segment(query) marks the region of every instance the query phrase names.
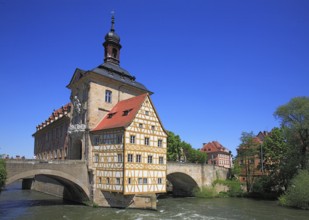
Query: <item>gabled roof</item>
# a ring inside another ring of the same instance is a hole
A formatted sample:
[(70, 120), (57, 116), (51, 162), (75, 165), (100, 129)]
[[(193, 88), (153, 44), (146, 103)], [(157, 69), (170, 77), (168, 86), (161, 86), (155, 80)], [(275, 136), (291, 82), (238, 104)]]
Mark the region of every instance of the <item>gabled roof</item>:
[(136, 81), (134, 76), (131, 75), (128, 71), (117, 65), (116, 65), (112, 63), (106, 62), (93, 69), (91, 71), (96, 73), (123, 83), (140, 89), (150, 94), (153, 94), (153, 92), (149, 91), (144, 85)]
[(200, 151), (212, 153), (215, 152), (222, 152), (229, 153), (229, 151), (222, 145), (217, 141), (213, 141), (206, 144), (203, 144), (203, 146), (201, 150)]
[(144, 85), (136, 81), (134, 76), (131, 75), (128, 71), (117, 65), (110, 63), (106, 62), (91, 70), (86, 71), (78, 68), (75, 71), (71, 79), (69, 84), (66, 86), (70, 89), (71, 85), (78, 81), (80, 79), (84, 77), (89, 73), (92, 72), (103, 76), (120, 82), (142, 90), (150, 94), (153, 94), (153, 92), (149, 91)]
[(71, 79), (69, 85), (68, 83), (67, 88), (70, 88), (70, 85), (73, 84), (83, 77), (84, 77), (84, 76), (87, 72), (87, 71), (77, 68), (76, 69)]
[(112, 109), (92, 131), (96, 131), (108, 129), (126, 127), (130, 125), (131, 124), (142, 105), (145, 100), (148, 96), (148, 94), (146, 93), (126, 100), (121, 101), (115, 105)]

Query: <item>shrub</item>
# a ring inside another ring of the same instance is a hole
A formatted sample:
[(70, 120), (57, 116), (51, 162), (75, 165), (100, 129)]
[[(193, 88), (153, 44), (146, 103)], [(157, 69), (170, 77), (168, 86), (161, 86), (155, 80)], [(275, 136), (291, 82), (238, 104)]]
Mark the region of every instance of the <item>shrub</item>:
[(235, 180), (218, 180), (214, 181), (213, 185), (217, 184), (221, 184), (226, 186), (230, 189), (225, 193), (219, 193), (225, 196), (226, 195), (230, 197), (239, 197), (243, 196), (243, 192), (244, 193), (242, 189), (241, 184), (239, 181)]
[(305, 170), (300, 170), (298, 174), (291, 180), (291, 183), (288, 188), (285, 194), (280, 197), (279, 200), (279, 204), (284, 206), (288, 206), (298, 208), (305, 209), (309, 209), (309, 171)]
[(200, 188), (202, 189), (196, 188), (194, 191), (194, 196), (202, 198), (214, 198), (219, 196), (219, 194), (218, 194), (213, 186), (208, 186), (210, 187), (203, 186), (205, 187)]
[(7, 174), (6, 172), (5, 161), (1, 159), (0, 160), (0, 193), (1, 191), (1, 190), (5, 184)]

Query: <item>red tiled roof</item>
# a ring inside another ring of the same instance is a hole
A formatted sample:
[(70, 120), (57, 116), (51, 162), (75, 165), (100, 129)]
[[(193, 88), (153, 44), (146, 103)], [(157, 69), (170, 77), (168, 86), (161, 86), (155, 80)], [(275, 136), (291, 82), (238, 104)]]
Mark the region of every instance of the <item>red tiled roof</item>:
[[(140, 108), (143, 103), (148, 95), (147, 93), (125, 100), (121, 101), (115, 105), (112, 109), (92, 131), (97, 131), (107, 129), (125, 127), (129, 126), (134, 119)], [(127, 116), (125, 113), (127, 110)]]
[(211, 142), (210, 142), (206, 144), (204, 144), (200, 151), (207, 152), (224, 152), (228, 153), (228, 150), (222, 145), (217, 141), (213, 141)]
[(69, 112), (70, 112), (71, 107), (72, 105), (71, 103), (67, 103), (67, 104), (58, 109), (53, 111), (49, 118), (35, 128), (37, 128), (37, 131), (42, 129), (46, 126), (53, 122), (53, 121), (57, 120), (61, 118)]

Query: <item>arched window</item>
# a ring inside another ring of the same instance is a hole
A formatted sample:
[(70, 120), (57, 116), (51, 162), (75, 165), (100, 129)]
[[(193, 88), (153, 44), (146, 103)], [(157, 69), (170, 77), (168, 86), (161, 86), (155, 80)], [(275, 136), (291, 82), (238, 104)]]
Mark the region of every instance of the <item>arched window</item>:
[(112, 102), (112, 91), (108, 90), (106, 90), (105, 95), (105, 102), (110, 103)]

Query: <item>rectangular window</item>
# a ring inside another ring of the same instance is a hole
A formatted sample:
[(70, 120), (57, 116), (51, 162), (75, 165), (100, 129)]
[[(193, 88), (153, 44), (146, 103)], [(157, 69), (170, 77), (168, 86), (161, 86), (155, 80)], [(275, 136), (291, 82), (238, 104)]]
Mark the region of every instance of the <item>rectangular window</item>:
[(147, 137), (145, 137), (144, 142), (145, 145), (149, 146), (149, 138)]
[(116, 178), (116, 184), (118, 185), (122, 184), (120, 182), (120, 178)]
[(138, 154), (136, 156), (136, 163), (141, 163), (141, 156), (142, 155)]
[(139, 123), (139, 128), (143, 128), (143, 124), (141, 123)]
[(151, 126), (151, 128), (154, 132), (155, 129), (155, 126)]
[(110, 178), (108, 176), (106, 179), (106, 184), (109, 185), (110, 183)]
[(136, 136), (132, 135), (130, 137), (130, 142), (131, 144), (135, 144), (135, 137)]
[(158, 182), (158, 184), (162, 184), (162, 178), (158, 178), (157, 184)]
[(117, 142), (115, 143), (120, 144), (124, 143), (123, 142), (123, 136), (121, 135), (117, 135)]
[(102, 182), (102, 178), (100, 176), (99, 178), (99, 184), (103, 183)]
[(145, 111), (145, 115), (149, 116), (149, 111)]
[(97, 163), (99, 162), (99, 154), (95, 154), (94, 162)]
[(105, 93), (105, 102), (107, 103), (111, 103), (112, 101), (112, 91), (108, 90), (106, 90)]
[(95, 136), (94, 144), (97, 145), (99, 145), (100, 141), (100, 136)]
[(148, 180), (147, 182), (147, 178), (143, 178), (143, 184), (147, 184)]
[(149, 155), (148, 158), (148, 163), (151, 164), (153, 160), (153, 156)]
[(133, 162), (133, 154), (128, 154), (128, 162)]
[(131, 184), (131, 178), (128, 178), (128, 184)]
[(158, 139), (158, 147), (162, 147), (162, 139)]
[(138, 184), (143, 184), (143, 179), (142, 178), (138, 178)]
[(164, 157), (160, 156), (159, 159), (159, 164), (164, 164)]
[(121, 163), (123, 162), (123, 155), (121, 154), (116, 155), (118, 156), (118, 162)]

